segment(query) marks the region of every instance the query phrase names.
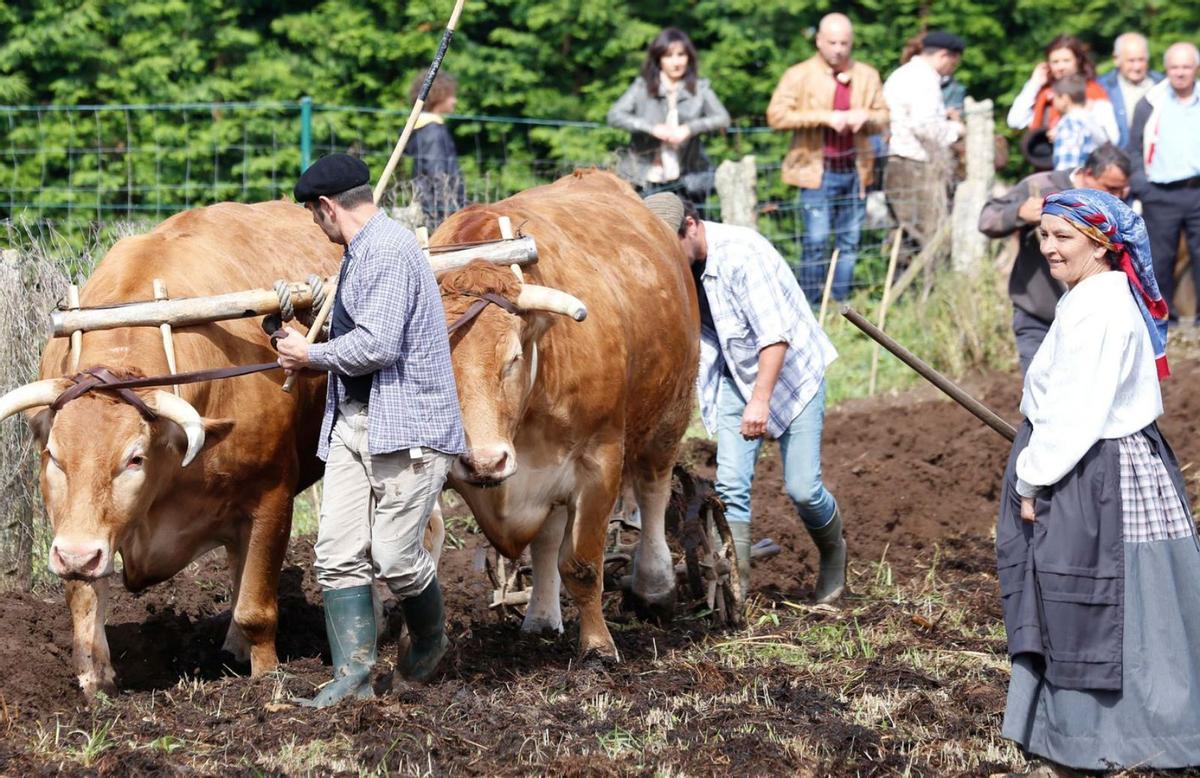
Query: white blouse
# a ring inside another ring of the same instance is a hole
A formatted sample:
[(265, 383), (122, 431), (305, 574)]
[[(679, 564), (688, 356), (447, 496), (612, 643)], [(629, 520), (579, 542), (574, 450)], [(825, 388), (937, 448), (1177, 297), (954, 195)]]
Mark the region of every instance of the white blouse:
[(1017, 489), (1022, 496), (1032, 496), (1042, 487), (1054, 484), (1071, 471), (1098, 440), (1117, 439), (1141, 431), (1164, 412), (1151, 339), (1124, 272), (1110, 271), (1085, 279), (1060, 299), (1053, 322), (1026, 375), (1020, 409), (1033, 426), (1030, 442), (1016, 459)]

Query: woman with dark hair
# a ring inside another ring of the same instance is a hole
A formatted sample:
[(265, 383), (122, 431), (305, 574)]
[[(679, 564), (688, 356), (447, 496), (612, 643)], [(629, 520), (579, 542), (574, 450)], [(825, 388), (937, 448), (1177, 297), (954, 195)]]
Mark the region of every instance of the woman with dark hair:
[[(451, 214), (466, 205), (465, 188), (452, 135), (445, 125), (445, 116), (454, 112), (457, 102), (457, 78), (443, 70), (436, 77), (427, 96), (424, 109), (419, 116), (405, 154), (413, 159), (412, 177), (416, 198), (420, 203), (428, 225), (432, 229)], [(411, 100), (415, 102), (423, 84), (425, 74), (419, 74), (411, 84)]]
[[(1051, 41), (1045, 49), (1045, 59), (1036, 66), (1031, 76), (1013, 102), (1007, 117), (1007, 124), (1014, 129), (1028, 129), (1029, 140), (1023, 142), (1023, 148), (1027, 149), (1035, 142), (1032, 136), (1044, 131), (1046, 139), (1052, 141), (1054, 128), (1061, 117), (1052, 104), (1052, 87), (1057, 80), (1070, 75), (1079, 75), (1086, 79), (1087, 107), (1093, 121), (1106, 135), (1105, 139), (1115, 143), (1119, 140), (1119, 131), (1113, 107), (1105, 90), (1095, 79), (1095, 69), (1084, 43), (1074, 36), (1063, 33)], [(1026, 150), (1026, 156), (1038, 167), (1048, 170), (1052, 163), (1049, 158), (1044, 159)]]
[(630, 149), (621, 157), (618, 173), (645, 192), (663, 190), (682, 190), (692, 201), (703, 202), (712, 188), (713, 174), (699, 136), (728, 126), (731, 118), (706, 79), (698, 78), (697, 54), (691, 39), (678, 28), (664, 28), (650, 45), (641, 73), (607, 114), (608, 124), (631, 132)]
[(1026, 373), (1020, 411), (1027, 417), (1014, 442), (1004, 480), (996, 539), (999, 584), (1012, 668), (1002, 734), (1028, 753), (1051, 761), (1030, 775), (1075, 775), (1070, 770), (1179, 768), (1200, 765), (1200, 596), (1200, 549), (1180, 466), (1156, 422), (1164, 410), (1159, 381), (1168, 375), (1165, 349), (1167, 306), (1157, 288), (1144, 221), (1117, 197), (1092, 189), (1071, 189), (1045, 197), (1039, 228), (1040, 247), (1052, 276), (1067, 287), (1050, 328)]

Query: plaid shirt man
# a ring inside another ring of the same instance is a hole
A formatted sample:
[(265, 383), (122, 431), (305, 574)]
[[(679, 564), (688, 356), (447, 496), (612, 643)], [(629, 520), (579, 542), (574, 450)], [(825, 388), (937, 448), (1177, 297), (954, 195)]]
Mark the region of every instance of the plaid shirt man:
[(785, 359), (769, 403), (768, 436), (778, 439), (820, 389), (827, 366), (837, 357), (836, 351), (816, 321), (791, 269), (768, 240), (750, 228), (704, 221), (708, 250), (702, 281), (710, 306), (716, 330), (702, 329), (699, 374), (697, 387), (703, 422), (711, 434), (717, 430), (717, 399), (720, 380), (725, 368), (744, 397), (750, 397), (757, 378), (760, 349), (781, 341), (788, 344)]
[[(356, 328), (327, 342), (310, 346), (308, 358), (313, 367), (348, 376), (373, 375), (369, 404), (368, 452), (382, 454), (413, 448), (430, 448), (453, 456), (464, 452), (466, 444), (451, 361), (444, 311), (432, 270), (413, 234), (380, 212), (368, 221), (345, 248), (341, 299)], [(328, 383), (325, 413), (319, 440), (318, 456), (325, 461), (329, 452), (329, 440), (337, 411), (345, 395), (342, 382), (331, 378)]]

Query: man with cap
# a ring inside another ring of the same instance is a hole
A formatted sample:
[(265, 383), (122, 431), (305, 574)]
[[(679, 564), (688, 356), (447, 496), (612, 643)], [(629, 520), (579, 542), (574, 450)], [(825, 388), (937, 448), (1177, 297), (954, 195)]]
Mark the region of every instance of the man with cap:
[(931, 31), (924, 36), (920, 52), (888, 77), (882, 89), (891, 117), (890, 154), (885, 172), (885, 189), (889, 203), (898, 221), (915, 243), (925, 245), (933, 238), (932, 233), (944, 216), (945, 194), (952, 171), (949, 159), (949, 149), (964, 133), (963, 122), (949, 116), (943, 100), (941, 78), (954, 74), (966, 45), (959, 36), (943, 31)]
[(698, 388), (703, 423), (717, 439), (717, 491), (723, 502), (735, 543), (742, 586), (748, 589), (750, 566), (751, 489), (757, 459), (764, 437), (778, 438), (786, 488), (821, 556), (814, 596), (817, 603), (832, 603), (844, 593), (847, 556), (842, 521), (836, 502), (821, 480), (820, 453), (825, 394), (824, 374), (837, 352), (818, 324), (790, 267), (770, 242), (753, 229), (700, 220), (694, 206), (669, 192), (648, 197), (644, 203), (676, 232), (689, 260), (696, 284), (702, 326)]
[(376, 626), (372, 601), (372, 580), (379, 577), (400, 600), (411, 640), (408, 651), (398, 659), (398, 672), (408, 680), (429, 680), (447, 648), (442, 596), (431, 557), (422, 544), (425, 530), (453, 458), (466, 448), (440, 294), (430, 266), (413, 235), (374, 206), (366, 164), (350, 155), (332, 154), (317, 161), (299, 178), (293, 193), (332, 242), (345, 246), (327, 342), (312, 344), (290, 328), (277, 344), (280, 365), (292, 372), (311, 368), (330, 372), (318, 453), (326, 464), (315, 564), (317, 579), (322, 589), (335, 678), (311, 702), (320, 708), (351, 696), (372, 697), (369, 675), (376, 658)]

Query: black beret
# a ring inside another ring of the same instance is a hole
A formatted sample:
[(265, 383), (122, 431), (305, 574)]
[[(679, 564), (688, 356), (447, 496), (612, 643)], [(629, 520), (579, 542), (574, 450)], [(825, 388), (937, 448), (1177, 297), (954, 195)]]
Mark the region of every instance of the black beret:
[(936, 30), (927, 33), (922, 40), (922, 45), (923, 49), (943, 49), (958, 53), (962, 53), (965, 48), (965, 41), (958, 35), (946, 31)]
[(293, 196), (298, 203), (304, 203), (315, 200), (322, 196), (335, 195), (368, 183), (370, 174), (367, 166), (362, 160), (347, 154), (338, 153), (324, 156), (311, 165), (301, 176), (294, 187)]

